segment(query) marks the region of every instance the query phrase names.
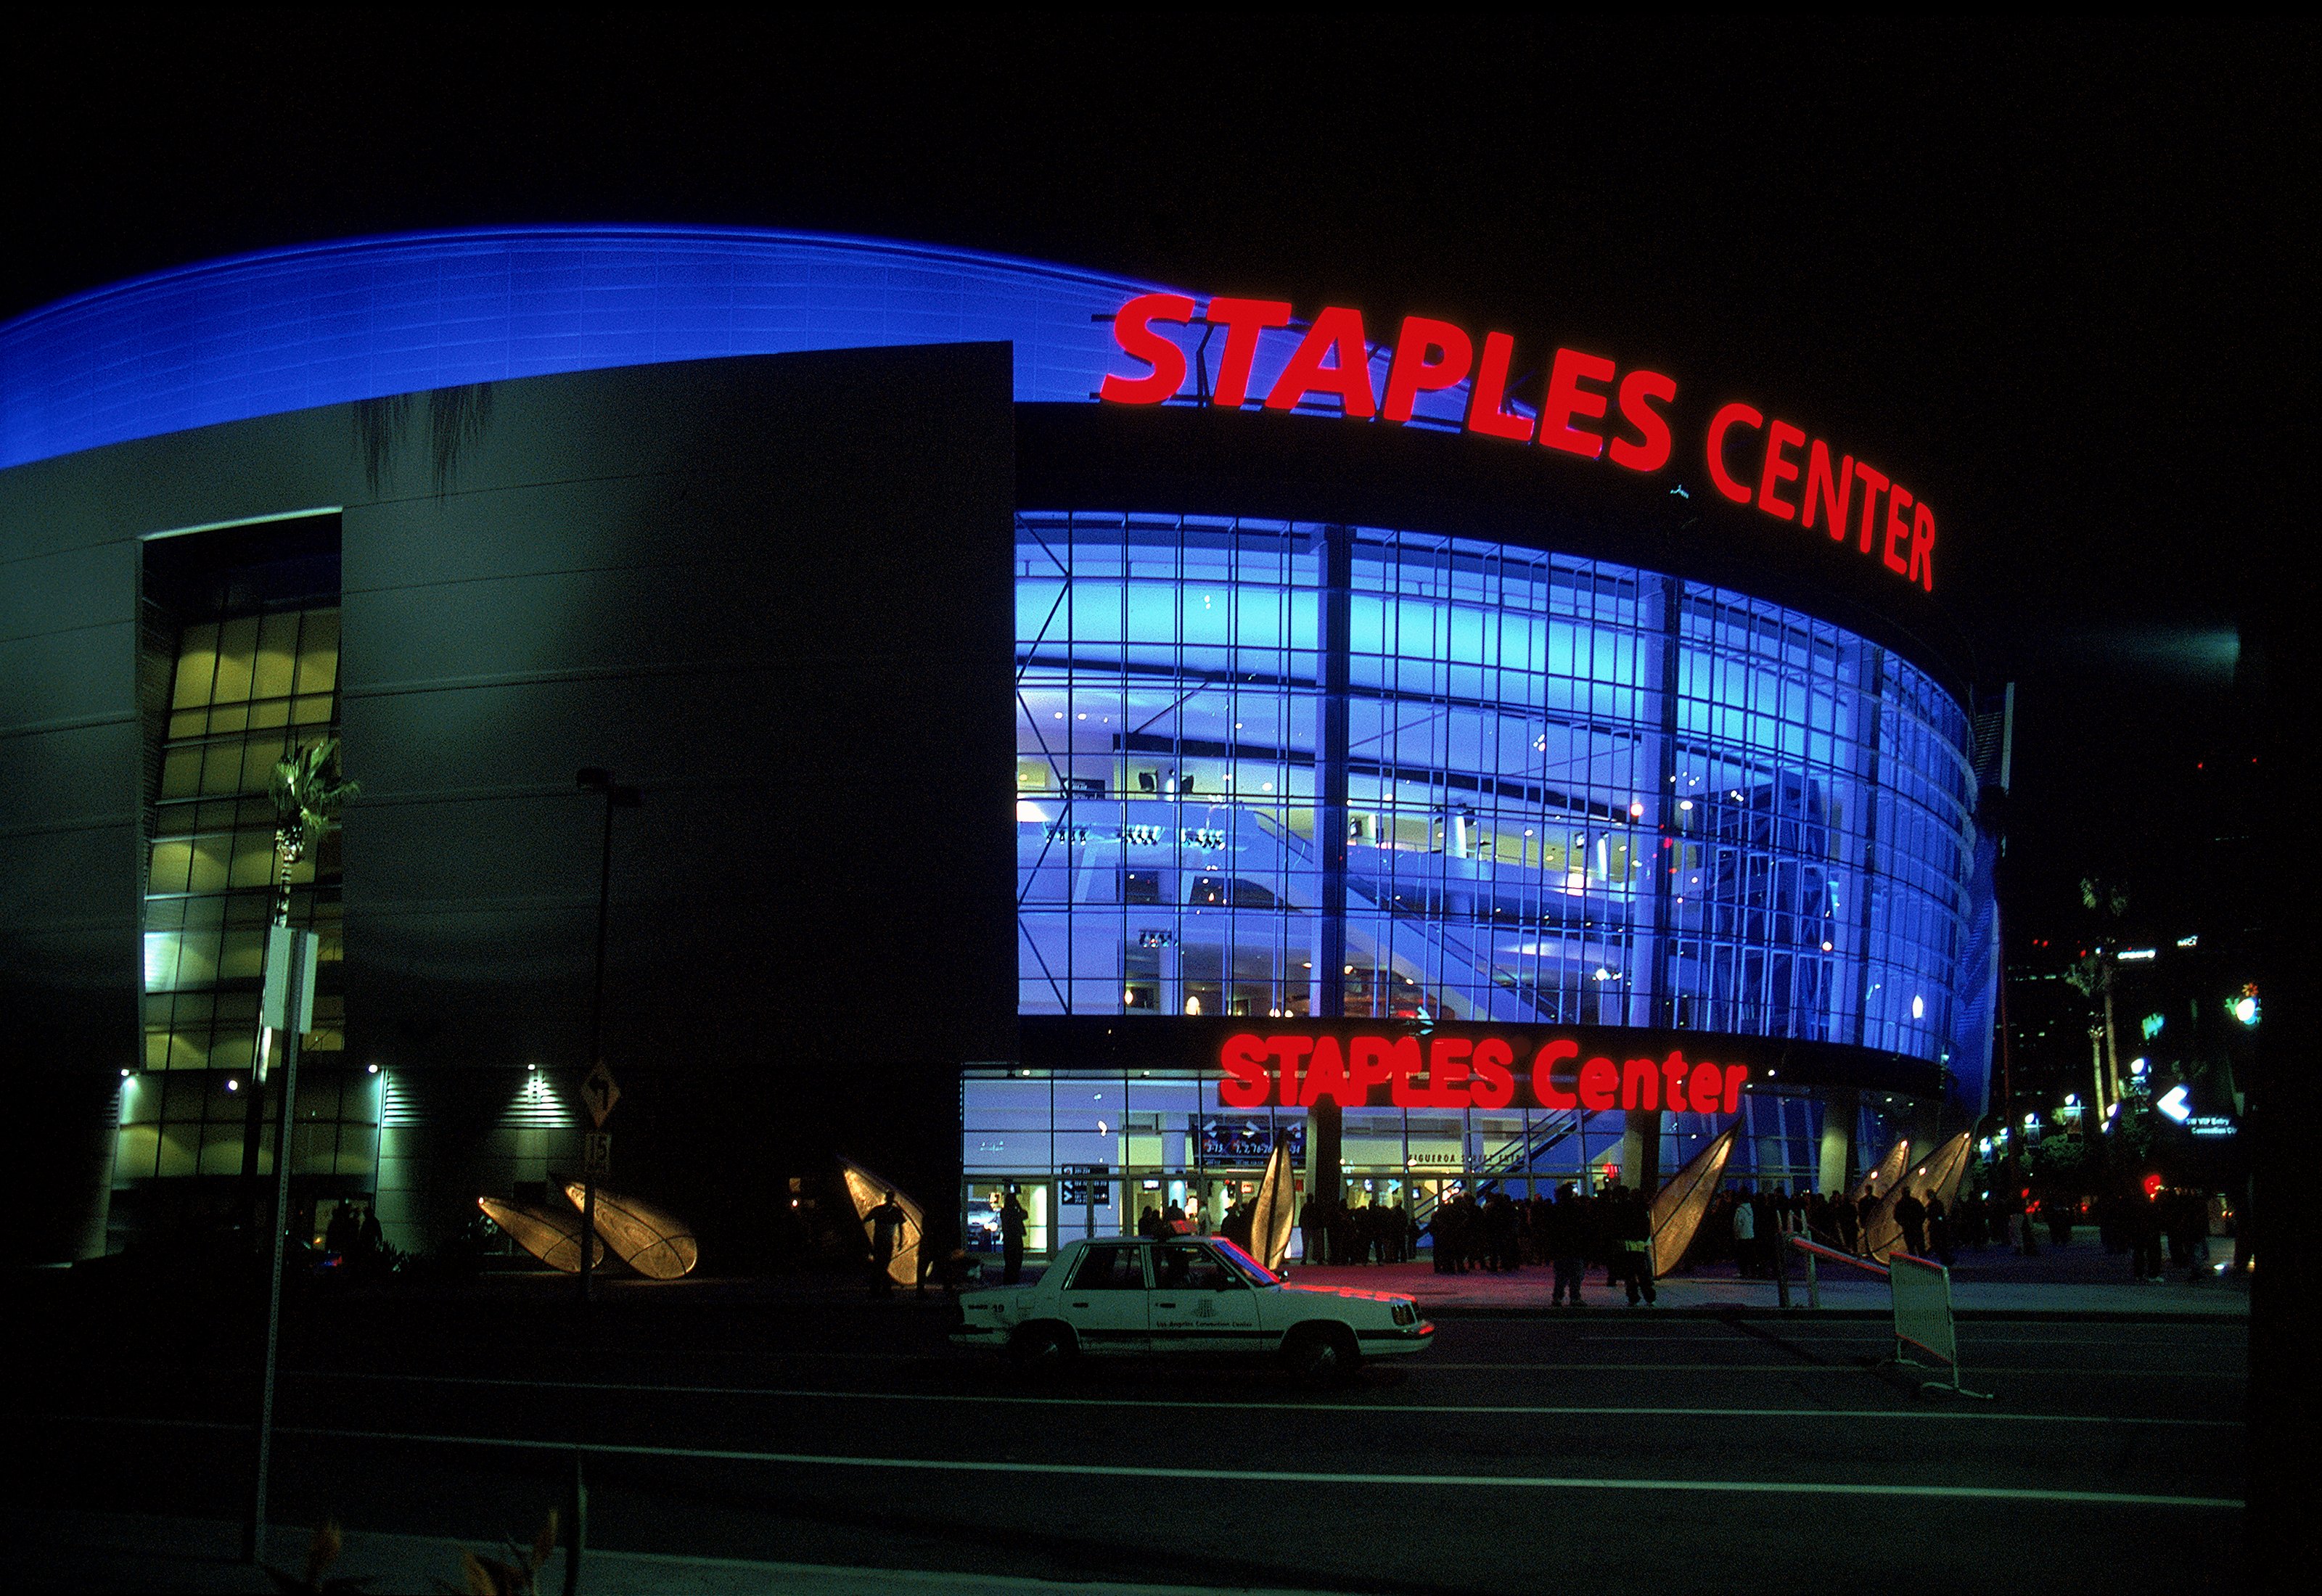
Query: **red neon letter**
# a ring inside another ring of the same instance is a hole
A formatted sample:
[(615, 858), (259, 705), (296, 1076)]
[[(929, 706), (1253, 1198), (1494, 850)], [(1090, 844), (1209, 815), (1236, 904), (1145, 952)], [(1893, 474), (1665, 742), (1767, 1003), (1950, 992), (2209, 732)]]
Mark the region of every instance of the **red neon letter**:
[(1417, 1038), (1406, 1036), (1394, 1039), (1389, 1044), (1391, 1081), (1391, 1100), (1394, 1107), (1408, 1108), (1429, 1106), (1430, 1100), (1425, 1089), (1416, 1084), (1412, 1079), (1422, 1071), (1422, 1056)]
[(1654, 1109), (1659, 1107), (1659, 1075), (1655, 1061), (1649, 1057), (1626, 1060), (1623, 1078), (1621, 1105), (1626, 1110)]
[(1831, 538), (1843, 540), (1855, 467), (1851, 456), (1844, 456), (1834, 478), (1832, 472), (1828, 450), (1823, 442), (1815, 439), (1811, 445), (1805, 479), (1803, 527), (1810, 532), (1815, 526), (1818, 507), (1826, 511)]
[(1888, 487), (1888, 479), (1882, 474), (1858, 461), (1855, 469), (1856, 479), (1864, 488), (1860, 524), (1860, 552), (1868, 555), (1871, 549), (1876, 503), (1880, 492)]
[(1682, 1111), (1687, 1102), (1686, 1087), (1688, 1067), (1680, 1051), (1672, 1051), (1660, 1066), (1664, 1079), (1663, 1099), (1672, 1112)]
[(1473, 1058), (1474, 1082), (1470, 1095), (1473, 1107), (1486, 1108), (1504, 1108), (1513, 1099), (1514, 1081), (1511, 1067), (1513, 1055), (1510, 1044), (1496, 1038), (1487, 1038), (1475, 1044)]
[(1348, 1080), (1339, 1043), (1335, 1037), (1325, 1035), (1317, 1037), (1298, 1099), (1303, 1106), (1312, 1107), (1326, 1097), (1341, 1107), (1360, 1106), (1360, 1100)]
[(1115, 315), (1113, 328), (1117, 346), (1127, 354), (1153, 367), (1151, 372), (1138, 378), (1107, 374), (1101, 382), (1100, 399), (1109, 402), (1142, 405), (1159, 404), (1174, 396), (1183, 385), (1188, 369), (1184, 351), (1176, 342), (1151, 330), (1151, 323), (1156, 320), (1184, 324), (1193, 315), (1193, 301), (1185, 296), (1169, 294), (1148, 294), (1131, 298)]
[(1225, 1107), (1248, 1109), (1266, 1105), (1272, 1084), (1266, 1067), (1267, 1049), (1266, 1044), (1255, 1035), (1244, 1034), (1228, 1038), (1221, 1050), (1220, 1063), (1227, 1078), (1220, 1081), (1220, 1100)]
[(1431, 1107), (1466, 1107), (1468, 1102), (1467, 1083), (1470, 1071), (1467, 1060), (1472, 1044), (1463, 1038), (1438, 1036), (1430, 1044), (1429, 1094)]
[[(1265, 401), (1266, 409), (1288, 410), (1313, 392), (1337, 394), (1347, 417), (1368, 419), (1376, 415), (1376, 399), (1370, 385), (1368, 357), (1360, 313), (1347, 307), (1326, 307), (1318, 316)], [(1335, 364), (1322, 365), (1325, 353), (1334, 354)]]
[(1911, 535), (1910, 526), (1903, 516), (1913, 502), (1913, 496), (1898, 483), (1892, 486), (1889, 497), (1885, 544), (1882, 552), (1883, 564), (1898, 574), (1911, 575), (1911, 568), (1905, 554), (1898, 550), (1898, 543), (1906, 543)]
[(1933, 588), (1932, 552), (1936, 529), (1935, 519), (1923, 500), (1915, 509), (1909, 576), (1931, 594)]
[(1292, 305), (1282, 302), (1220, 297), (1210, 300), (1205, 315), (1211, 326), (1224, 325), (1228, 333), (1211, 400), (1214, 407), (1238, 408), (1246, 401), (1248, 379), (1263, 330), (1286, 327), (1292, 318)]
[(1738, 1112), (1740, 1097), (1749, 1073), (1747, 1066), (1736, 1064), (1726, 1068), (1723, 1112), (1732, 1114)]
[(1769, 428), (1767, 450), (1758, 497), (1758, 507), (1787, 522), (1797, 514), (1795, 506), (1777, 497), (1777, 491), (1783, 484), (1799, 478), (1799, 466), (1785, 458), (1785, 452), (1806, 439), (1802, 430), (1775, 418)]
[(1552, 1075), (1556, 1065), (1577, 1056), (1579, 1044), (1566, 1038), (1547, 1043), (1536, 1054), (1531, 1072), (1531, 1083), (1535, 1099), (1541, 1107), (1553, 1110), (1568, 1110), (1579, 1107), (1577, 1098), (1556, 1084)]
[(1656, 471), (1668, 463), (1672, 452), (1672, 438), (1668, 422), (1652, 406), (1653, 400), (1664, 403), (1674, 399), (1678, 387), (1672, 378), (1651, 370), (1638, 369), (1623, 378), (1618, 392), (1618, 406), (1623, 420), (1638, 431), (1641, 442), (1633, 442), (1615, 436), (1610, 446), (1610, 457), (1614, 464), (1641, 472)]
[(1618, 1070), (1608, 1058), (1600, 1056), (1588, 1059), (1581, 1067), (1577, 1083), (1577, 1096), (1582, 1106), (1591, 1111), (1602, 1111), (1613, 1108), (1620, 1078)]
[(1607, 396), (1581, 388), (1582, 381), (1609, 383), (1616, 369), (1611, 360), (1560, 347), (1555, 356), (1540, 416), (1539, 442), (1594, 460), (1601, 454), (1604, 442), (1600, 435), (1571, 426), (1573, 417), (1601, 418), (1606, 414)]
[(1392, 1047), (1385, 1038), (1375, 1036), (1357, 1036), (1348, 1044), (1349, 1074), (1359, 1100), (1367, 1104), (1372, 1089), (1387, 1083), (1393, 1075)]
[(1718, 1065), (1714, 1062), (1704, 1062), (1695, 1065), (1688, 1079), (1688, 1096), (1692, 1110), (1696, 1113), (1710, 1114), (1718, 1112), (1723, 1087), (1723, 1076)]
[(1313, 1040), (1308, 1036), (1276, 1036), (1268, 1043), (1268, 1051), (1277, 1062), (1280, 1090), (1279, 1102), (1284, 1106), (1294, 1105), (1300, 1101), (1300, 1061), (1313, 1049)]
[(1735, 424), (1756, 430), (1763, 422), (1761, 414), (1745, 404), (1732, 403), (1722, 407), (1713, 418), (1707, 433), (1706, 456), (1709, 471), (1718, 491), (1733, 503), (1748, 505), (1752, 497), (1751, 488), (1727, 472), (1724, 457), (1725, 434)]
[[(1386, 421), (1409, 423), (1417, 394), (1451, 388), (1467, 376), (1473, 363), (1472, 342), (1461, 328), (1444, 322), (1412, 315), (1403, 323), (1390, 369), (1382, 415)], [(1440, 356), (1431, 361), (1430, 353)]]
[(1532, 436), (1532, 421), (1520, 415), (1507, 413), (1504, 406), (1507, 376), (1513, 351), (1513, 337), (1504, 333), (1490, 331), (1486, 337), (1483, 354), (1471, 391), (1469, 407), (1465, 424), (1468, 432), (1526, 442)]

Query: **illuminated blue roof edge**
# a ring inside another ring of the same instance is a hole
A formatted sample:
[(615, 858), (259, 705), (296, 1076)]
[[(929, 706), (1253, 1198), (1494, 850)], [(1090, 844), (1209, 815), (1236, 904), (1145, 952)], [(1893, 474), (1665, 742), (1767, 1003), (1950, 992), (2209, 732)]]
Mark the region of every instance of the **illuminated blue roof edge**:
[(1151, 284), (979, 251), (838, 235), (740, 229), (646, 225), (519, 227), (377, 237), (289, 247), (181, 267), (75, 296), (0, 324), (0, 469), (105, 445), (233, 420), (441, 387), (619, 366), (740, 355), (962, 342), (1010, 342), (1019, 401), (1087, 401), (1116, 354), (1106, 316)]

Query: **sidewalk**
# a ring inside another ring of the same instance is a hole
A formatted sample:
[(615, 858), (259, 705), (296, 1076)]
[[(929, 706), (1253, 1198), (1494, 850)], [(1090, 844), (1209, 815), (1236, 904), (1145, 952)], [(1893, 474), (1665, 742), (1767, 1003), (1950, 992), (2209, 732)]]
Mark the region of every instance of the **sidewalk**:
[[(1959, 1254), (1951, 1273), (1955, 1316), (1962, 1320), (2052, 1318), (2155, 1323), (2247, 1321), (2250, 1301), (2245, 1280), (2217, 1277), (2192, 1285), (2177, 1271), (2164, 1285), (2128, 1279), (2128, 1260), (2108, 1256), (2092, 1235), (2027, 1259), (1996, 1247)], [(1531, 1265), (1513, 1273), (1439, 1274), (1424, 1262), (1393, 1265), (1289, 1265), (1290, 1284), (1327, 1288), (1348, 1287), (1410, 1295), (1434, 1315), (1569, 1314), (1550, 1305), (1551, 1274), (1545, 1265)], [(1777, 1284), (1770, 1279), (1742, 1279), (1727, 1262), (1657, 1281), (1659, 1315), (1753, 1316), (1780, 1312)], [(1841, 1264), (1818, 1267), (1822, 1314), (1883, 1318), (1890, 1311), (1886, 1281)], [(1584, 1281), (1587, 1311), (1627, 1310), (1625, 1290), (1604, 1285), (1602, 1267), (1591, 1267)], [(1792, 1312), (1808, 1312), (1805, 1262), (1793, 1254), (1790, 1281)]]
[[(236, 1563), (239, 1527), (221, 1521), (114, 1514), (10, 1511), (5, 1518), (12, 1584), (21, 1591), (163, 1592), (170, 1596), (260, 1596), (278, 1590), (265, 1571)], [(656, 1596), (1194, 1596), (1184, 1586), (1055, 1582), (1004, 1575), (850, 1567), (590, 1550), (583, 1562), (582, 1590), (590, 1592), (654, 1592)], [(372, 1596), (403, 1596), (460, 1587), (462, 1549), (505, 1559), (506, 1548), (445, 1538), (350, 1530), (330, 1576), (368, 1580)], [(311, 1530), (279, 1526), (270, 1537), (265, 1560), (294, 1575), (302, 1573)], [(560, 1550), (539, 1572), (540, 1591), (562, 1590), (563, 1556)], [(1322, 1592), (1243, 1590), (1240, 1596), (1323, 1596)]]

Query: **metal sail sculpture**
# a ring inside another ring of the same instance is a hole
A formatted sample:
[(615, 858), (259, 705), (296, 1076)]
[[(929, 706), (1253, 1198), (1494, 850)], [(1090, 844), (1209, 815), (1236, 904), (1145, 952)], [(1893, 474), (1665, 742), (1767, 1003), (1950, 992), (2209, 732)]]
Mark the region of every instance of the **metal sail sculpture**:
[(1890, 1193), (1906, 1167), (1911, 1145), (1908, 1137), (1898, 1139), (1863, 1177), (1848, 1194), (1849, 1200), (1859, 1203), (1863, 1196), (1874, 1190), (1882, 1199)]
[(1293, 1226), (1294, 1197), (1294, 1177), (1286, 1142), (1277, 1140), (1267, 1163), (1252, 1211), (1250, 1252), (1270, 1271), (1279, 1272), (1285, 1262)]
[(859, 1164), (842, 1156), (838, 1159), (852, 1203), (867, 1238), (873, 1237), (868, 1216), (891, 1191), (905, 1217), (886, 1270), (890, 1278), (898, 1284), (917, 1284), (921, 1244), (924, 1235), (924, 1211), (909, 1196)]
[(1683, 1257), (1718, 1186), (1737, 1136), (1738, 1123), (1723, 1131), (1665, 1183), (1650, 1201), (1652, 1272), (1655, 1279), (1669, 1273)]
[[(480, 1195), (477, 1200), (480, 1210), (527, 1253), (561, 1272), (579, 1272), (581, 1218), (577, 1212), (553, 1210), (534, 1204), (511, 1202)], [(592, 1268), (603, 1262), (605, 1248), (602, 1234), (593, 1239), (590, 1260)]]
[(1947, 1209), (1954, 1199), (1968, 1161), (1968, 1135), (1962, 1132), (1939, 1145), (1927, 1158), (1898, 1175), (1880, 1199), (1863, 1236), (1864, 1251), (1881, 1263), (1905, 1245), (1901, 1224), (1895, 1218), (1896, 1208), (1906, 1190), (1916, 1192), (1923, 1203), (1931, 1192), (1943, 1198)]
[[(637, 1199), (615, 1193), (599, 1185), (596, 1191), (596, 1226), (599, 1236), (625, 1262), (648, 1279), (674, 1280), (693, 1270), (699, 1260), (698, 1242), (682, 1223)], [(586, 1190), (580, 1181), (566, 1182), (563, 1191), (577, 1211), (586, 1201)]]

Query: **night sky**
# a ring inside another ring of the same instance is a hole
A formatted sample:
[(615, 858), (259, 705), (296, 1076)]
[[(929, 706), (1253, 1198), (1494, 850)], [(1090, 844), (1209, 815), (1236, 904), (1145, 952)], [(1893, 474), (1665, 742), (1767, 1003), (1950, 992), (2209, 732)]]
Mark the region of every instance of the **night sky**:
[(2010, 940), (2080, 923), (2071, 882), (2089, 871), (2126, 879), (2148, 936), (2248, 921), (2253, 833), (2254, 661), (2311, 588), (2295, 552), (2311, 421), (2315, 32), (2277, 26), (1965, 23), (1429, 24), (1179, 14), (1104, 28), (892, 16), (850, 33), (764, 23), (278, 14), (255, 21), (123, 16), (20, 37), (1, 172), (10, 223), (0, 316), (133, 274), (220, 254), (363, 233), (527, 222), (697, 222), (861, 233), (997, 250), (1219, 292), (1360, 306), (1374, 330), (1416, 312), (1591, 350), (1753, 400), (1903, 472), (1944, 515), (1941, 594), (1977, 640), (1981, 683), (2020, 682), (2009, 882)]

